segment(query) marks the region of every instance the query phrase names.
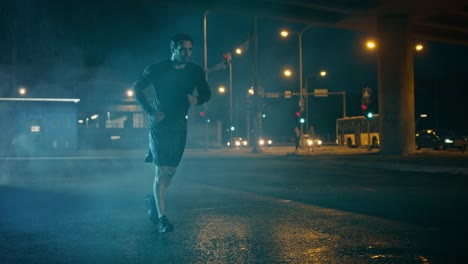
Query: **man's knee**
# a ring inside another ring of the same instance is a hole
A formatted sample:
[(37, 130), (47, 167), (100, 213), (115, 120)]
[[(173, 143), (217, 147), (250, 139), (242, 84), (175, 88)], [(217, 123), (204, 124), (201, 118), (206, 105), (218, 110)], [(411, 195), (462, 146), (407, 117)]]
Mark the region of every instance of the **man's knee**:
[(176, 168), (174, 167), (160, 166), (156, 168), (156, 176), (157, 180), (169, 180), (172, 178), (176, 171)]
[(176, 171), (176, 168), (174, 167), (168, 167), (168, 173), (171, 178), (175, 175)]

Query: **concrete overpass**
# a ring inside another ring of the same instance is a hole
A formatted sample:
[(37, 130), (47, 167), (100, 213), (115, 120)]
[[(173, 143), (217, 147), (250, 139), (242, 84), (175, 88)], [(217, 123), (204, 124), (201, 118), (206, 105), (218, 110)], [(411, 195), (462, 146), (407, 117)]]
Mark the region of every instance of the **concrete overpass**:
[(464, 45), (468, 45), (468, 2), (453, 0), (362, 0), (358, 1), (338, 0), (241, 0), (237, 1), (223, 0), (173, 0), (160, 3), (217, 12), (227, 12), (276, 19), (293, 22), (369, 32), (375, 35), (378, 42), (378, 77), (379, 105), (381, 140), (381, 154), (391, 154), (406, 155), (415, 151), (415, 125), (414, 90), (413, 41), (420, 40), (430, 40)]

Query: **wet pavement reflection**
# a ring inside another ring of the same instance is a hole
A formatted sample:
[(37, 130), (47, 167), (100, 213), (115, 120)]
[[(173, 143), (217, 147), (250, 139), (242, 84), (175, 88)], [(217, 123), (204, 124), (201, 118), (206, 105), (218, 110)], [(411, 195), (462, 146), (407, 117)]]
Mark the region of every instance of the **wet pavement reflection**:
[[(40, 175), (34, 175), (35, 170), (23, 169), (21, 175), (14, 175), (11, 170), (7, 180), (0, 185), (0, 263), (252, 263), (444, 263), (452, 252), (447, 242), (449, 238), (441, 235), (442, 226), (404, 221), (325, 206), (303, 197), (326, 198), (325, 192), (336, 195), (335, 199), (343, 198), (337, 190), (345, 190), (372, 198), (372, 193), (379, 192), (379, 186), (344, 187), (330, 184), (322, 174), (333, 177), (317, 170), (302, 177), (299, 170), (295, 176), (282, 177), (278, 174), (290, 175), (291, 163), (274, 160), (282, 165), (286, 171), (260, 179), (261, 173), (254, 174), (251, 170), (269, 167), (271, 160), (255, 161), (243, 160), (245, 166), (241, 169), (229, 171), (230, 166), (223, 164), (199, 174), (189, 174), (194, 171), (202, 171), (203, 166), (189, 162), (181, 168), (168, 193), (168, 214), (175, 227), (175, 232), (163, 235), (159, 234), (155, 225), (151, 224), (145, 214), (144, 196), (150, 191), (152, 179), (152, 168), (141, 166), (133, 161), (113, 167), (108, 164), (77, 162), (75, 173), (67, 166), (49, 164)], [(376, 177), (386, 178), (391, 174), (376, 176), (374, 172), (369, 172), (368, 177), (362, 175), (352, 180), (375, 181)], [(320, 189), (310, 187), (311, 180)], [(336, 174), (335, 179), (342, 179), (343, 175)], [(413, 192), (424, 193), (423, 190), (412, 189)], [(343, 197), (353, 199), (358, 196)], [(238, 163), (230, 165), (236, 167)]]

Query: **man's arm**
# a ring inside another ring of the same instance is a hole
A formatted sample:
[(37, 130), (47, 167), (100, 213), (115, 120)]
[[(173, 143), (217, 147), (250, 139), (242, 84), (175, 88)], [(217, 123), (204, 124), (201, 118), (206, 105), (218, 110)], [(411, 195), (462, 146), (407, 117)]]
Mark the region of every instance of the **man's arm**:
[(150, 84), (150, 80), (151, 70), (150, 66), (146, 68), (145, 69), (139, 78), (133, 83), (132, 88), (134, 91), (135, 97), (138, 103), (141, 107), (145, 113), (151, 116), (154, 116), (157, 111), (158, 110), (154, 109), (148, 101), (144, 93), (144, 91)]
[(196, 88), (197, 89), (198, 97), (196, 104), (199, 105), (200, 105), (206, 102), (210, 99), (211, 95), (211, 92), (208, 84), (206, 80), (204, 71), (202, 69), (201, 71), (201, 76), (199, 77), (199, 81)]

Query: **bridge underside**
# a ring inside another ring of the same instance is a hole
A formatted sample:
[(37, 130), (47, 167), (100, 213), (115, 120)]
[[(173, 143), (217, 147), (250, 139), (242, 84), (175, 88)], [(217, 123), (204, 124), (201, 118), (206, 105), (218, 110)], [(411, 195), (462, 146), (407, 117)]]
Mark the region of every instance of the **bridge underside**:
[[(228, 0), (200, 0), (196, 1), (188, 0), (159, 0), (160, 5), (169, 5), (199, 9), (203, 11), (234, 13), (275, 19), (306, 24), (355, 30), (377, 33), (378, 28), (377, 23), (379, 17), (391, 15), (408, 15), (411, 26), (410, 33), (411, 38), (417, 40), (431, 40), (465, 45), (468, 44), (468, 2), (456, 0), (414, 0), (410, 1), (402, 0), (363, 0), (359, 1), (337, 0), (240, 0), (236, 1)], [(154, 0), (148, 2), (154, 4)]]

